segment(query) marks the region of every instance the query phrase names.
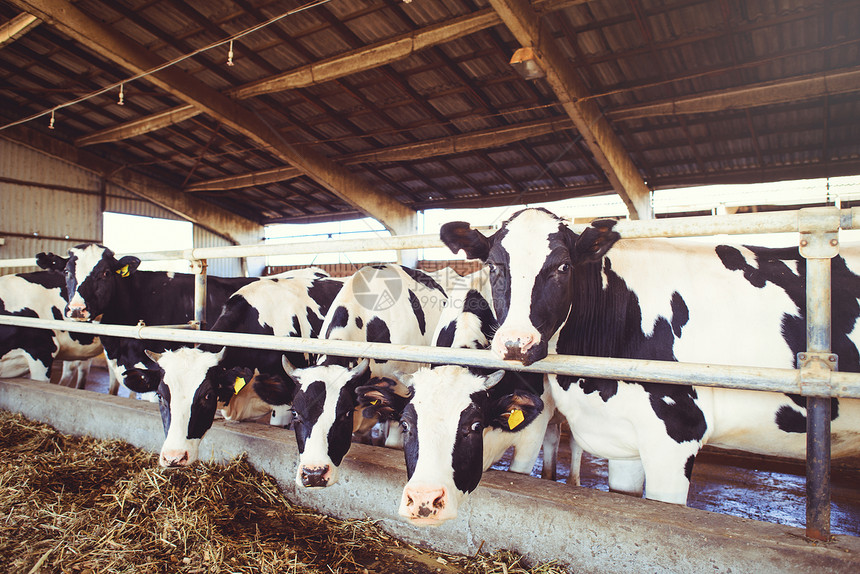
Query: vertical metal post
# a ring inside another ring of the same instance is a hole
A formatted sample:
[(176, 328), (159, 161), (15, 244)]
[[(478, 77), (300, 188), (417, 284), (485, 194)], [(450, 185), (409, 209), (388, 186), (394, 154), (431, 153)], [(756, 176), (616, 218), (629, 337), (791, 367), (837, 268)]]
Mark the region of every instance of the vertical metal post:
[[(806, 398), (807, 406), (807, 453), (806, 464), (807, 480), (806, 484), (807, 502), (806, 534), (810, 538), (827, 541), (830, 537), (831, 494), (830, 490), (831, 442), (830, 438), (831, 416), (831, 397), (808, 397)], [(831, 293), (830, 289), (831, 271), (830, 259), (807, 259), (807, 348), (810, 353), (829, 353), (831, 344)]]
[(198, 329), (204, 329), (205, 325), (207, 294), (207, 261), (205, 260), (194, 260), (191, 262), (193, 271), (195, 275), (194, 308), (194, 320)]
[(826, 541), (830, 539), (831, 496), (830, 481), (831, 443), (831, 403), (830, 390), (827, 384), (829, 371), (836, 369), (836, 356), (831, 354), (831, 260), (838, 252), (838, 235), (839, 223), (838, 211), (834, 208), (800, 210), (800, 253), (806, 260), (806, 309), (807, 353), (800, 353), (798, 365), (801, 369), (801, 384), (807, 405), (807, 433), (806, 482), (807, 500), (806, 535), (810, 538)]

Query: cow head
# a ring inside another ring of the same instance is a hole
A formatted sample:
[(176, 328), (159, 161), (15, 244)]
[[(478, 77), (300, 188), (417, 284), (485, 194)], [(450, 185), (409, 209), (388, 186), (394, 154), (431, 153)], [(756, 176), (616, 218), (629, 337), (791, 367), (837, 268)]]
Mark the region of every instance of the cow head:
[(526, 209), (514, 214), (493, 236), (487, 237), (464, 222), (450, 222), (441, 227), (441, 240), (455, 253), (464, 250), (468, 258), (483, 260), (489, 267), (494, 306), (500, 326), (493, 338), (491, 348), (500, 358), (518, 360), (527, 365), (545, 357), (548, 351), (548, 342), (561, 326), (569, 314), (573, 297), (573, 277), (579, 267), (599, 260), (621, 236), (611, 229), (615, 222), (610, 220), (596, 221), (579, 236), (570, 230), (562, 219), (544, 209)]
[(399, 418), (402, 426), (408, 482), (403, 491), (399, 513), (413, 523), (420, 525), (436, 525), (456, 517), (459, 505), (465, 496), (477, 487), (485, 466), (483, 452), (485, 436), (494, 430), (517, 432), (527, 427), (542, 411), (543, 403), (539, 396), (521, 390), (501, 397), (492, 397), (490, 391), (504, 376), (504, 371), (497, 371), (487, 376), (479, 375), (462, 366), (442, 366), (420, 369), (411, 376), (409, 397), (405, 399), (377, 385), (361, 386), (357, 391), (365, 416), (376, 414), (383, 418)]
[(296, 480), (298, 486), (308, 488), (326, 487), (336, 483), (338, 478), (338, 467), (350, 447), (356, 419), (360, 420), (360, 414), (356, 413), (355, 388), (367, 383), (370, 377), (369, 361), (365, 359), (352, 368), (347, 365), (326, 361), (322, 364), (302, 369), (295, 369), (284, 358), (284, 368), (296, 385), (294, 394), (268, 380), (256, 383), (254, 389), (263, 400), (273, 405), (288, 404), (292, 401), (294, 427), (298, 449), (300, 454)]
[(200, 441), (211, 426), (219, 404), (226, 404), (241, 387), (250, 382), (253, 374), (249, 369), (238, 368), (226, 369), (218, 365), (225, 352), (209, 352), (194, 348), (182, 348), (160, 354), (145, 351), (147, 355), (158, 364), (156, 369), (129, 369), (125, 374), (125, 384), (132, 390), (139, 393), (157, 391), (162, 419), (166, 437), (161, 450), (159, 462), (162, 467), (181, 467), (189, 465), (197, 460)]
[(117, 260), (111, 250), (104, 246), (96, 244), (81, 244), (69, 250), (69, 257), (65, 259), (51, 253), (41, 253), (37, 255), (37, 262), (43, 269), (54, 269), (65, 273), (67, 292), (69, 297), (65, 312), (67, 318), (82, 321), (90, 321), (102, 314), (111, 301), (120, 281), (124, 280), (136, 271), (140, 263), (138, 257), (126, 256)]

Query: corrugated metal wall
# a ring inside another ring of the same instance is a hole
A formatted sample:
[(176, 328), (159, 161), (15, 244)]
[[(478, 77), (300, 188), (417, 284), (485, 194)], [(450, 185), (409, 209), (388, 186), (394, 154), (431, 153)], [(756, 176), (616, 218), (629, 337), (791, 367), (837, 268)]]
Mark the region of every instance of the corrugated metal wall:
[[(34, 257), (40, 251), (64, 253), (72, 246), (85, 241), (101, 241), (103, 231), (100, 210), (100, 178), (93, 173), (22, 146), (0, 138), (0, 178), (68, 187), (77, 191), (62, 191), (0, 181), (0, 236), (6, 240), (0, 251), (0, 257), (5, 259)], [(0, 273), (7, 273), (36, 270), (32, 267), (20, 269), (0, 269)]]
[[(69, 248), (81, 242), (103, 242), (102, 210), (125, 214), (176, 220), (182, 218), (113, 184), (109, 184), (102, 191), (102, 180), (97, 174), (16, 143), (0, 138), (0, 237), (5, 238), (5, 245), (0, 246), (0, 259), (30, 258), (42, 251), (65, 254)], [(242, 266), (240, 259), (214, 259), (209, 261), (208, 274), (222, 276), (242, 276)], [(195, 224), (193, 234), (193, 246), (198, 247), (227, 246), (231, 242)], [(0, 268), (0, 274), (34, 271), (35, 267), (22, 268)], [(64, 187), (60, 189), (16, 183), (9, 180)]]
[[(241, 260), (236, 258), (229, 259), (225, 258), (207, 260), (207, 273), (211, 275), (225, 277), (235, 277), (243, 275), (241, 264)], [(199, 226), (195, 225), (193, 228), (193, 245), (195, 248), (202, 247), (216, 247), (233, 246), (231, 242)]]
[(174, 220), (184, 220), (182, 218), (169, 211), (139, 197), (118, 186), (109, 183), (107, 187), (107, 195), (105, 203), (105, 211), (131, 215)]

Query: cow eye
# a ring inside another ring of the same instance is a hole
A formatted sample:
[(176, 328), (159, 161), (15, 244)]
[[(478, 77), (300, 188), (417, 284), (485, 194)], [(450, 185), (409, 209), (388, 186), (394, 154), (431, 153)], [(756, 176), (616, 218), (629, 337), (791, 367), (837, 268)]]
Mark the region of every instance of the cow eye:
[(109, 270), (104, 270), (102, 274), (103, 277), (109, 277), (111, 273), (110, 272)]
[(298, 412), (294, 409), (291, 409), (291, 413), (294, 421), (296, 422), (300, 422), (301, 421), (301, 417)]
[(206, 401), (210, 401), (212, 397), (212, 393), (213, 392), (209, 391), (204, 395), (204, 400)]
[(477, 432), (481, 430), (482, 430), (483, 426), (481, 422), (480, 421), (476, 421), (471, 424), (470, 429), (471, 432)]
[(410, 426), (408, 422), (404, 420), (400, 420), (400, 426), (402, 430), (404, 433), (408, 433), (410, 430)]
[(570, 269), (570, 264), (566, 262), (562, 264), (557, 268), (557, 272), (562, 274), (567, 273)]
[(491, 262), (487, 262), (487, 265), (490, 273), (497, 273), (499, 269), (495, 264)]

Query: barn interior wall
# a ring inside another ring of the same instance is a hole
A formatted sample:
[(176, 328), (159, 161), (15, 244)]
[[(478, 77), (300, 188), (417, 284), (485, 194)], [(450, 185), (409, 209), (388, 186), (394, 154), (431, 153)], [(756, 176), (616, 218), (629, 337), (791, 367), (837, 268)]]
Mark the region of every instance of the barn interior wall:
[[(244, 275), (241, 258), (218, 258), (207, 260), (207, 273), (214, 276), (229, 277), (235, 277)], [(213, 247), (226, 247), (234, 245), (230, 241), (198, 225), (193, 225), (193, 244), (194, 248)], [(248, 271), (251, 276), (260, 276), (263, 272), (263, 258), (248, 258)]]
[(109, 183), (106, 188), (105, 207), (105, 211), (123, 214), (171, 220), (184, 221), (184, 219), (170, 211), (137, 196), (119, 186)]
[[(120, 186), (110, 183), (104, 186), (102, 177), (92, 171), (10, 140), (0, 138), (0, 237), (4, 240), (0, 246), (0, 259), (30, 258), (43, 251), (65, 254), (70, 247), (85, 242), (104, 242), (103, 211), (171, 220), (184, 220), (179, 215), (142, 198)], [(234, 245), (230, 241), (200, 225), (193, 225), (193, 243), (194, 247), (216, 247)], [(240, 259), (213, 259), (208, 262), (208, 272), (213, 275), (226, 276), (237, 276), (243, 273)], [(251, 259), (248, 267), (252, 275), (261, 275), (264, 265), (262, 260)], [(34, 271), (35, 267), (0, 268), (0, 274)]]
[[(92, 172), (10, 141), (0, 138), (0, 236), (6, 240), (0, 248), (0, 258), (11, 259), (34, 257), (38, 252), (45, 251), (64, 253), (72, 246), (82, 242), (102, 240), (103, 232), (100, 204), (101, 179)], [(23, 268), (0, 268), (0, 274), (33, 271), (35, 267)], [(52, 185), (62, 186), (68, 190), (50, 189)], [(35, 185), (15, 182), (29, 182)]]

